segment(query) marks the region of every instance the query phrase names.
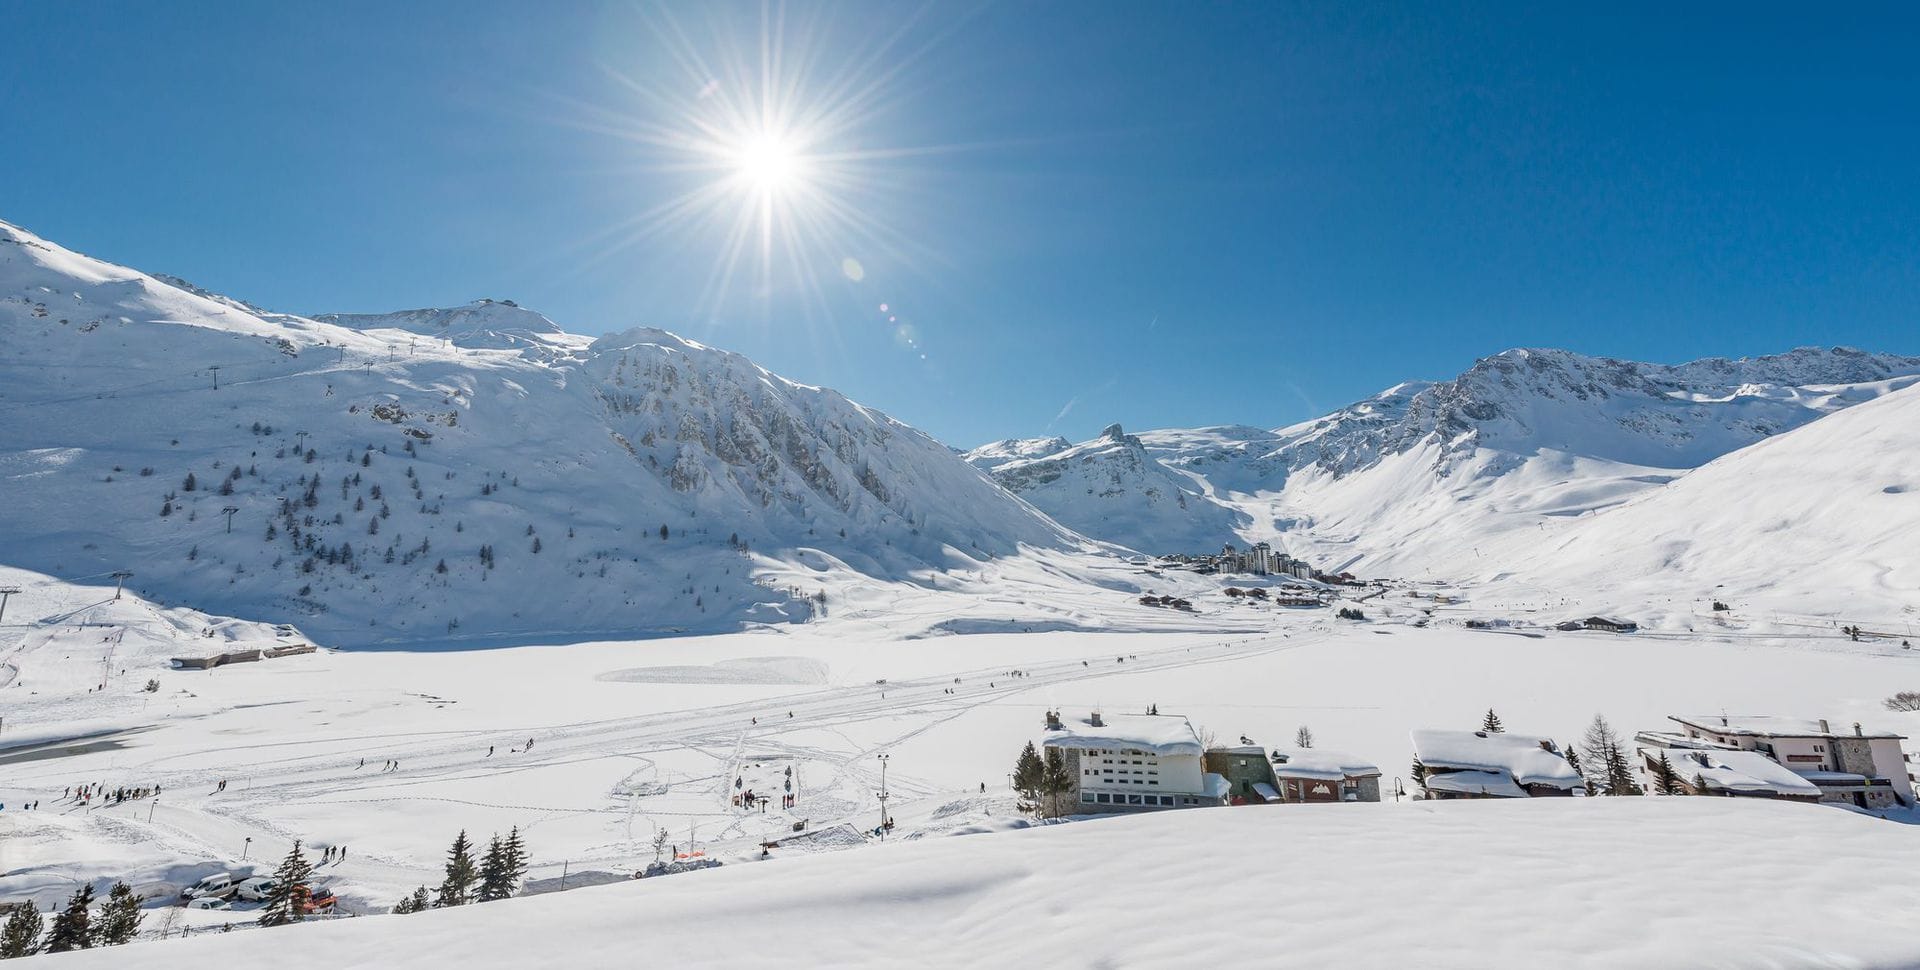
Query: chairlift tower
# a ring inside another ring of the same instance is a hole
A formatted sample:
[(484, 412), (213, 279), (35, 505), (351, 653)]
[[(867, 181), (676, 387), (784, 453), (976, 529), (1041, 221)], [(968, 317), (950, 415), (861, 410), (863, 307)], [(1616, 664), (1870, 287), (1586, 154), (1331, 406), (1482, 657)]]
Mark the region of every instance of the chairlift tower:
[(116, 591), (114, 599), (117, 601), (121, 598), (121, 594), (125, 580), (133, 575), (130, 571), (124, 570), (118, 570), (110, 574), (116, 581)]
[(3, 619), (7, 602), (11, 595), (22, 592), (21, 587), (15, 586), (0, 587), (0, 619)]
[(886, 780), (888, 763), (891, 757), (886, 753), (882, 753), (877, 756), (881, 767), (881, 782), (878, 797), (880, 804), (880, 836), (882, 842), (886, 840), (889, 818), (886, 808), (886, 804), (890, 796)]
[(226, 516), (226, 532), (231, 534), (232, 521), (233, 515), (240, 511), (239, 507), (231, 506), (226, 506), (221, 510)]

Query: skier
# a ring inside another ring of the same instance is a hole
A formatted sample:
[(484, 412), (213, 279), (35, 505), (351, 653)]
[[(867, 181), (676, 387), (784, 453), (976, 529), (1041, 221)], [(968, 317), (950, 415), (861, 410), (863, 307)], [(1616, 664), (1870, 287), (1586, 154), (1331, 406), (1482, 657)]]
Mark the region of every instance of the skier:
[(490, 745), (486, 757), (490, 757), (494, 756), (495, 748), (493, 745)]
[(534, 740), (531, 736), (527, 741), (525, 746), (525, 750), (530, 751), (534, 744)]
[(360, 770), (364, 768), (365, 763), (365, 759), (363, 756), (359, 761), (358, 765), (356, 766), (356, 770)]

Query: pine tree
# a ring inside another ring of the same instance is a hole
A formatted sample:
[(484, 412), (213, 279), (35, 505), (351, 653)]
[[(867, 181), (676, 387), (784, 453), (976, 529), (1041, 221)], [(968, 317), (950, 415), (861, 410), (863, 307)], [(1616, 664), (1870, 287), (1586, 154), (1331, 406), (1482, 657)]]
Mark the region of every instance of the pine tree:
[(1066, 797), (1073, 789), (1075, 781), (1059, 748), (1048, 747), (1044, 760), (1043, 785), (1047, 798), (1049, 814), (1056, 818), (1063, 814), (1066, 803)]
[(257, 922), (262, 926), (276, 926), (305, 920), (304, 904), (310, 894), (311, 865), (304, 857), (301, 843), (297, 840), (274, 873), (272, 889)]
[(445, 869), (445, 876), (434, 901), (436, 907), (462, 906), (470, 901), (471, 891), (477, 877), (476, 865), (471, 852), (471, 845), (462, 829), (451, 846)]
[(1596, 787), (1591, 779), (1582, 768), (1577, 749), (1574, 745), (1569, 744), (1564, 751), (1564, 755), (1569, 764), (1582, 778), (1586, 794), (1590, 796), (1596, 794)]
[(1683, 786), (1666, 752), (1663, 750), (1655, 767), (1655, 790), (1658, 794), (1670, 796), (1684, 794)]
[(39, 952), (39, 939), (44, 926), (44, 919), (32, 901), (28, 900), (16, 907), (9, 916), (0, 932), (0, 960), (28, 956)]
[(518, 833), (518, 829), (516, 825), (511, 830), (504, 846), (504, 871), (506, 883), (506, 897), (511, 897), (517, 894), (528, 870), (528, 861), (526, 845)]
[(89, 948), (93, 945), (90, 908), (94, 898), (94, 891), (91, 884), (84, 884), (70, 896), (66, 909), (54, 917), (43, 952), (54, 953)]
[(96, 938), (96, 946), (116, 946), (131, 942), (135, 939), (144, 916), (140, 909), (140, 898), (124, 882), (116, 882), (111, 888), (107, 899), (93, 928)]
[(1301, 725), (1296, 732), (1295, 742), (1296, 746), (1303, 749), (1309, 749), (1313, 747), (1314, 739), (1313, 733), (1309, 726)]
[(1494, 710), (1490, 708), (1483, 719), (1481, 730), (1489, 734), (1504, 733), (1504, 727), (1500, 719)]
[(1045, 766), (1033, 743), (1029, 741), (1018, 757), (1013, 779), (1015, 788), (1022, 798), (1021, 810), (1038, 812), (1040, 804), (1040, 796), (1045, 784)]
[(193, 473), (189, 472), (183, 482), (181, 490), (189, 492), (195, 491), (197, 487), (197, 479)]
[(480, 866), (480, 884), (475, 896), (475, 902), (484, 902), (507, 898), (503, 892), (504, 870), (503, 843), (499, 835), (493, 834)]
[(392, 911), (397, 914), (415, 913), (425, 911), (431, 907), (431, 900), (428, 888), (423, 885), (416, 888), (414, 892), (395, 905)]

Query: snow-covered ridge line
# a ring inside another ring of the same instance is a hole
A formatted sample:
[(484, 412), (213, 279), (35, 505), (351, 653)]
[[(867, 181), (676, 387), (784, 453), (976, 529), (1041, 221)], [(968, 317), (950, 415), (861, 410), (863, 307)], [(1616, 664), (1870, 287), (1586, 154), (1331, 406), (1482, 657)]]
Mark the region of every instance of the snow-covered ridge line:
[(1481, 538), (1558, 524), (1612, 506), (1718, 458), (1920, 381), (1920, 357), (1809, 347), (1756, 358), (1710, 358), (1677, 365), (1641, 363), (1546, 349), (1519, 348), (1487, 357), (1458, 377), (1439, 383), (1407, 382), (1313, 420), (1270, 431), (1242, 426), (1159, 430), (1054, 447), (1046, 438), (996, 443), (970, 453), (968, 459), (1057, 519), (1087, 534), (1149, 552), (1201, 552), (1228, 541), (1266, 541), (1334, 567), (1440, 578), (1457, 577), (1473, 568), (1458, 559)]
[(1087, 545), (919, 431), (830, 390), (784, 379), (743, 357), (652, 328), (588, 338), (567, 333), (533, 310), (494, 300), (448, 309), (303, 317), (273, 312), (73, 253), (12, 225), (0, 229), (0, 412), (19, 417), (0, 433), (0, 479), (12, 500), (0, 513), (11, 562), (61, 575), (131, 567), (144, 590), (239, 615), (294, 620), (338, 642), (406, 641), (574, 628), (638, 633), (721, 629), (815, 616), (818, 590), (761, 581), (765, 568), (801, 549), (823, 549), (837, 568), (896, 582), (1029, 549), (1075, 550)]

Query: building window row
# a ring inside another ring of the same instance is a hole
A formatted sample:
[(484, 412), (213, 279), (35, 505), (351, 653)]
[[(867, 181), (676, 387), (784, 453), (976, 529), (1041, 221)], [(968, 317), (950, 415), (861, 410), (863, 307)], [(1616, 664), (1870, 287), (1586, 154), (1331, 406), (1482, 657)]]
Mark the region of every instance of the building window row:
[[(1107, 793), (1081, 792), (1080, 801), (1084, 804), (1108, 804), (1147, 807), (1173, 807), (1176, 803), (1175, 796), (1134, 793)], [(1186, 803), (1192, 804), (1193, 800), (1189, 798)]]

